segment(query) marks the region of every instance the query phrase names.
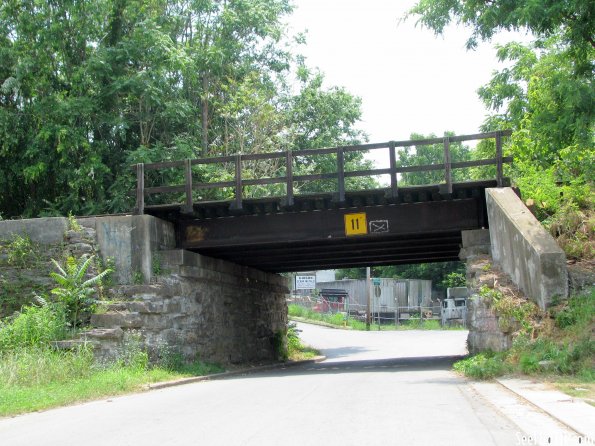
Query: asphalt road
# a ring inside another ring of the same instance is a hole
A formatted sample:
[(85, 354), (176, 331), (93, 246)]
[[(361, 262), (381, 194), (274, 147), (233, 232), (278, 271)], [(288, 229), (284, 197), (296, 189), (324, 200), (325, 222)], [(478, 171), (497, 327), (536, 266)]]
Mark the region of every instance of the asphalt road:
[(465, 351), (465, 332), (456, 331), (438, 332), (354, 332), (301, 325), (303, 338), (322, 349), (330, 358), (322, 363), (192, 384), (120, 397), (0, 420), (0, 444), (13, 446), (126, 445), (160, 446), (173, 445), (329, 445), (519, 445), (519, 427), (473, 389), (467, 382), (450, 371), (451, 363)]

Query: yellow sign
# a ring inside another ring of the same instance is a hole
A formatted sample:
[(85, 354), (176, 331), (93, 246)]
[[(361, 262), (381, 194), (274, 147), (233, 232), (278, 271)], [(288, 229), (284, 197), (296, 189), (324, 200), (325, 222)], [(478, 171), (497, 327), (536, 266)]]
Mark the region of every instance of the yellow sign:
[(351, 214), (344, 214), (345, 232), (346, 236), (360, 235), (364, 235), (368, 233), (367, 228), (367, 224), (366, 213), (355, 213)]

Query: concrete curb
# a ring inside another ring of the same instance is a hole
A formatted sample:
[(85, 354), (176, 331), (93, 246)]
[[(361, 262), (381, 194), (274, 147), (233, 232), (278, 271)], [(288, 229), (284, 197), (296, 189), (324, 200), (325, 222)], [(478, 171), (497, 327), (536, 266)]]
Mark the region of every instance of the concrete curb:
[[(534, 406), (589, 441), (595, 441), (595, 430), (592, 423), (595, 413), (595, 408), (582, 401), (576, 399), (559, 391), (553, 390), (531, 389), (524, 389), (520, 386), (539, 386), (528, 381), (515, 379), (499, 379), (495, 378), (496, 382), (530, 404)], [(569, 402), (573, 403), (572, 406), (564, 406), (564, 404)]]
[(300, 317), (290, 316), (288, 319), (291, 321), (305, 323), (313, 325), (323, 326), (329, 328), (344, 330), (353, 330), (353, 328), (349, 326), (345, 326), (343, 327), (335, 325), (322, 321), (317, 321)]
[(280, 363), (270, 364), (243, 369), (236, 370), (202, 376), (190, 377), (181, 379), (150, 384), (145, 387), (146, 390), (155, 390), (205, 381), (216, 380), (241, 375), (245, 375), (265, 371), (279, 369), (317, 363), (326, 360), (326, 356), (318, 356), (312, 359), (297, 361), (292, 361)]

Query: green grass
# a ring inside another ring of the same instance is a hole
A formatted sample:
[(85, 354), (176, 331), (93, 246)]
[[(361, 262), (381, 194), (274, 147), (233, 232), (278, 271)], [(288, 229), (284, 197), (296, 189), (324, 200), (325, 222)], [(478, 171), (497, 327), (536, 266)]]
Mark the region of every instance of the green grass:
[[(295, 304), (288, 304), (288, 316), (293, 317), (300, 318), (305, 321), (323, 322), (323, 323), (338, 327), (348, 327), (355, 330), (366, 330), (366, 322), (351, 318), (345, 320), (344, 315), (340, 313), (330, 314), (319, 313)], [(422, 320), (417, 319), (405, 322), (398, 325), (394, 324), (372, 324), (371, 330), (389, 331), (402, 330), (458, 330), (465, 328), (456, 326), (450, 327), (442, 327), (439, 321), (435, 320)]]
[(516, 337), (510, 350), (497, 353), (485, 352), (455, 363), (454, 369), (470, 377), (480, 379), (487, 379), (509, 373), (544, 378), (555, 382), (571, 379), (584, 384), (595, 383), (595, 341), (591, 335), (595, 324), (595, 287), (591, 288), (582, 294), (575, 296), (551, 310), (551, 315), (556, 325), (549, 331), (542, 332), (537, 338), (532, 339), (525, 333)]
[(160, 366), (150, 367), (145, 354), (135, 355), (127, 362), (121, 361), (102, 366), (97, 364), (90, 349), (82, 348), (78, 351), (68, 352), (55, 351), (48, 348), (28, 348), (0, 353), (0, 416), (6, 416), (45, 409), (144, 389), (148, 383), (171, 380), (191, 376), (199, 376), (222, 371), (218, 366), (198, 362), (173, 368)]
[(287, 359), (295, 361), (311, 359), (320, 355), (319, 351), (302, 343), (301, 339), (299, 337), (299, 331), (294, 324), (289, 323), (287, 334)]

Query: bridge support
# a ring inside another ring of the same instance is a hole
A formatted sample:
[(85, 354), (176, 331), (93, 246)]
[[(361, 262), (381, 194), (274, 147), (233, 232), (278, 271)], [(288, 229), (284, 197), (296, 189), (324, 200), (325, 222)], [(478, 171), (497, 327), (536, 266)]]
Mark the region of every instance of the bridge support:
[(104, 340), (106, 332), (112, 338), (107, 342), (99, 342), (100, 354), (107, 357), (116, 355), (118, 344), (139, 333), (152, 358), (157, 359), (165, 351), (181, 353), (187, 360), (196, 358), (221, 363), (242, 363), (278, 359), (284, 340), (287, 321), (286, 295), (289, 291), (287, 280), (281, 276), (175, 248), (175, 237), (173, 224), (147, 215), (141, 216), (124, 216), (89, 219), (84, 224), (96, 226), (98, 247), (104, 258), (111, 257), (115, 259), (118, 280), (121, 285), (113, 289), (115, 302), (105, 313), (92, 316), (92, 323), (97, 329), (88, 333), (88, 337)]

